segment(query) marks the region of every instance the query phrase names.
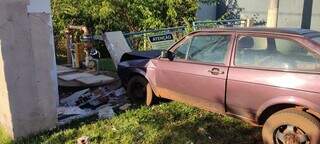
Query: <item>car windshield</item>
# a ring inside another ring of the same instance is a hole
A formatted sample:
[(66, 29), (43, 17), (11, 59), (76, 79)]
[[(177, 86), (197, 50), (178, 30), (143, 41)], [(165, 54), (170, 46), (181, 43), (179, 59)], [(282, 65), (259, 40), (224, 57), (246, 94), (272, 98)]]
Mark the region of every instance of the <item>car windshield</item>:
[(320, 44), (320, 36), (312, 38), (313, 41), (319, 44)]

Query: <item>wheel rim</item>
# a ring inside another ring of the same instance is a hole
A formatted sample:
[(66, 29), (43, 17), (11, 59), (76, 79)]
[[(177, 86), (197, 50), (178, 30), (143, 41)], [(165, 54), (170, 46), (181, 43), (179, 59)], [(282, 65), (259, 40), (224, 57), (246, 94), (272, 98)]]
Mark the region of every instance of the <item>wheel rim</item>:
[(295, 144), (310, 144), (310, 140), (308, 136), (303, 130), (298, 127), (291, 125), (283, 125), (276, 129), (275, 133), (274, 134), (274, 138), (275, 144), (288, 144), (286, 143)]

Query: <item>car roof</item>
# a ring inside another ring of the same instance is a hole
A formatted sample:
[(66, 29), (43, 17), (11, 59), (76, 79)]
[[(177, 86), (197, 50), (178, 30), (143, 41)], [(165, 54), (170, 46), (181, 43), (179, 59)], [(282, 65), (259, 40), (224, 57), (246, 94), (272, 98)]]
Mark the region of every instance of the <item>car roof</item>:
[(318, 31), (306, 29), (294, 28), (264, 28), (261, 27), (257, 28), (219, 28), (207, 29), (199, 30), (203, 32), (208, 32), (212, 31), (213, 32), (217, 31), (236, 32), (248, 32), (253, 33), (251, 32), (264, 33), (274, 33), (287, 34), (303, 36), (307, 37), (312, 36), (320, 36), (320, 34)]

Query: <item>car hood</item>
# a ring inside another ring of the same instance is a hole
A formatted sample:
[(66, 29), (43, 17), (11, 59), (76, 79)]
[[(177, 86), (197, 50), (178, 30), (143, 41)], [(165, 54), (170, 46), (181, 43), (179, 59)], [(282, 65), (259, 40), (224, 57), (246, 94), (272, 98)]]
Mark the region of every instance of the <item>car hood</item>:
[(151, 59), (159, 57), (161, 54), (161, 50), (152, 50), (150, 51), (137, 51), (126, 53), (122, 56), (121, 60), (120, 60), (121, 62), (131, 60), (146, 59)]

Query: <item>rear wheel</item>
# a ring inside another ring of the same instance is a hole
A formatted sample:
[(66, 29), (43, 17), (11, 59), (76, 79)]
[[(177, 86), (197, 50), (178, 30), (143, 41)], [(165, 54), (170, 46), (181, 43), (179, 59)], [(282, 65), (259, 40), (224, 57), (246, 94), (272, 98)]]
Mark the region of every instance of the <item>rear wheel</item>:
[(320, 144), (320, 124), (318, 120), (314, 117), (306, 112), (293, 109), (286, 109), (272, 115), (266, 122), (263, 127), (262, 134), (264, 143), (269, 144)]
[(140, 104), (145, 104), (149, 106), (153, 104), (154, 103), (156, 98), (149, 83), (148, 82), (144, 77), (140, 76), (135, 76), (131, 78), (128, 83), (127, 91), (129, 98), (130, 98), (134, 101), (139, 103)]

